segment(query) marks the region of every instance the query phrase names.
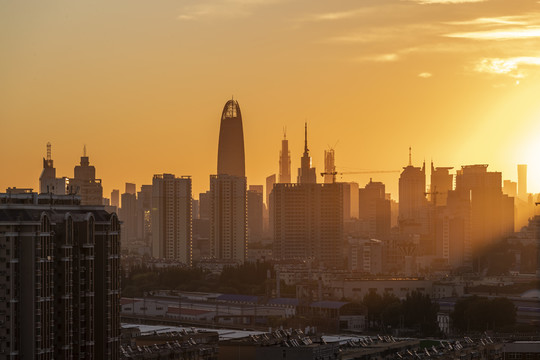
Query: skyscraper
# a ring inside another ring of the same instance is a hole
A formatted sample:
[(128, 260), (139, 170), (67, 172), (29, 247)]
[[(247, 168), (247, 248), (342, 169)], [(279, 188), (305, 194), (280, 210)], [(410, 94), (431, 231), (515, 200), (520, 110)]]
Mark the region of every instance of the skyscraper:
[(453, 189), (453, 175), (448, 172), (454, 167), (434, 167), (433, 160), (431, 163), (431, 176), (430, 191), (429, 193), (431, 202), (437, 206), (442, 206), (446, 205), (448, 193), (450, 191)]
[(282, 147), (280, 153), (279, 166), (280, 170), (279, 175), (279, 183), (291, 183), (291, 163), (290, 152), (288, 148), (288, 141), (286, 137), (286, 133), (284, 130), (284, 137), (282, 141)]
[(304, 184), (316, 184), (316, 169), (312, 167), (312, 161), (310, 155), (309, 157), (309, 152), (307, 140), (307, 121), (305, 124), (305, 142), (304, 151), (303, 155), (301, 159), (301, 166), (298, 170), (298, 174), (297, 183)]
[(192, 266), (192, 210), (191, 206), (192, 194), (192, 184), (190, 176), (185, 176), (178, 178), (171, 174), (161, 174), (153, 176), (152, 193), (152, 209), (151, 213), (152, 235), (152, 256), (155, 258), (175, 259), (189, 266)]
[(322, 266), (328, 268), (344, 268), (343, 254), (344, 242), (343, 195), (343, 183), (334, 184), (276, 184), (271, 196), (274, 237), (274, 258), (282, 260), (314, 260)]
[(122, 223), (122, 232), (121, 241), (123, 247), (127, 248), (138, 238), (137, 229), (138, 225), (137, 210), (137, 201), (135, 193), (136, 187), (134, 183), (125, 183), (125, 192), (121, 196), (121, 207), (118, 211), (118, 216)]
[(210, 231), (211, 249), (211, 255), (214, 259), (243, 263), (247, 254), (247, 181), (245, 175), (245, 160), (242, 118), (238, 102), (234, 100), (229, 100), (224, 107), (221, 118), (218, 151), (218, 158), (217, 175), (210, 175), (210, 199), (211, 206), (210, 219), (211, 227)]
[(468, 165), (457, 171), (456, 180), (456, 187), (455, 191), (458, 196), (470, 201), (471, 207), (471, 245), (473, 256), (477, 257), (486, 247), (511, 234), (514, 229), (514, 202), (512, 198), (502, 194), (502, 174), (499, 172), (487, 172), (488, 165)]
[(242, 118), (238, 102), (234, 100), (229, 100), (224, 107), (221, 118), (218, 151), (217, 175), (225, 174), (240, 177), (245, 177), (245, 163), (244, 144)]
[(43, 159), (43, 169), (39, 179), (40, 181), (40, 193), (48, 193), (57, 195), (61, 195), (66, 194), (67, 188), (69, 181), (66, 177), (56, 178), (56, 170), (53, 164), (52, 155), (52, 147), (50, 141), (47, 145), (47, 157)]
[(370, 178), (370, 182), (364, 187), (366, 188), (359, 189), (359, 218), (362, 224), (363, 235), (369, 237), (384, 235), (390, 233), (391, 225), (391, 207), (390, 200), (386, 199), (385, 186), (382, 182), (373, 182)]
[(324, 183), (333, 183), (335, 179), (335, 154), (334, 149), (324, 150), (325, 173), (324, 178)]
[(102, 205), (103, 191), (101, 183), (101, 179), (96, 179), (96, 175), (95, 167), (90, 165), (89, 158), (86, 154), (86, 146), (84, 146), (83, 155), (80, 161), (80, 165), (74, 167), (74, 178), (69, 180), (69, 192), (75, 194), (80, 195), (82, 205)]
[(399, 225), (402, 232), (407, 233), (422, 234), (426, 235), (429, 231), (428, 213), (426, 195), (425, 166), (425, 162), (421, 168), (412, 166), (411, 150), (409, 147), (409, 163), (407, 167), (404, 167), (399, 180)]
[(527, 165), (525, 164), (519, 164), (517, 165), (518, 175), (518, 197), (523, 200), (527, 201)]
[(211, 245), (211, 256), (216, 259), (239, 263), (243, 263), (247, 255), (247, 207), (246, 184), (246, 177), (241, 177), (224, 175), (211, 175), (210, 180), (211, 206), (211, 227), (210, 231)]

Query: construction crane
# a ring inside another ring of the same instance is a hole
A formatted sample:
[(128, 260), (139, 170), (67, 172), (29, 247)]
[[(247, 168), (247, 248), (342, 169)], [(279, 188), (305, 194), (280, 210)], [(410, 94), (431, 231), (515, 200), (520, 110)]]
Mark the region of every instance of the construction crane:
[(336, 175), (346, 175), (363, 174), (367, 174), (388, 173), (398, 173), (401, 171), (399, 170), (365, 170), (367, 171), (346, 172), (339, 172), (335, 171), (331, 172), (323, 172), (319, 174), (323, 177), (326, 175), (332, 175), (332, 183), (336, 183), (335, 182)]

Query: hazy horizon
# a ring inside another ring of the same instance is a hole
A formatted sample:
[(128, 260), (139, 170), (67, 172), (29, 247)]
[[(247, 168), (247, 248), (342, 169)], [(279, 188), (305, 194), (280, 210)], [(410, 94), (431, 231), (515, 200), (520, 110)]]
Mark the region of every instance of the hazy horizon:
[[(454, 166), (454, 170), (468, 164), (490, 164), (488, 171), (501, 171), (504, 179), (517, 180), (517, 164), (528, 164), (528, 192), (540, 193), (540, 165), (535, 161), (540, 148), (536, 135), (540, 129), (540, 107), (537, 98), (540, 93), (540, 54), (536, 50), (540, 37), (540, 4), (535, 0), (381, 0), (328, 2), (320, 1), (241, 0), (169, 1), (158, 7), (144, 1), (76, 3), (62, 0), (47, 4), (35, 1), (0, 4), (1, 49), (4, 56), (0, 60), (0, 116), (4, 137), (0, 145), (4, 171), (0, 179), (0, 189), (16, 186), (37, 188), (47, 142), (51, 141), (57, 176), (72, 177), (85, 145), (97, 177), (103, 179), (104, 197), (109, 197), (112, 189), (124, 190), (124, 183), (151, 184), (153, 174), (164, 173), (193, 176), (193, 197), (209, 188), (209, 175), (216, 173), (220, 115), (225, 103), (234, 95), (242, 111), (248, 184), (265, 184), (265, 177), (277, 172), (283, 128), (287, 129), (294, 182), (303, 150), (304, 121), (308, 121), (310, 153), (318, 173), (323, 171), (323, 151), (334, 146), (337, 171), (378, 170), (399, 170), (408, 163), (408, 147), (413, 147), (413, 165)], [(396, 200), (399, 173), (337, 176), (337, 180), (358, 182), (362, 188), (370, 179), (383, 182)]]

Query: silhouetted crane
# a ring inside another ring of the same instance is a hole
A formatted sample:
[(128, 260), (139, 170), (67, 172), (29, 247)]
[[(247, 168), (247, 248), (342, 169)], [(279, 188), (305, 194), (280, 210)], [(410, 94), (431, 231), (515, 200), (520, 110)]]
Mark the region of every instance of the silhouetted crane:
[(335, 183), (335, 179), (336, 175), (347, 175), (362, 174), (366, 174), (387, 173), (398, 173), (401, 171), (397, 170), (369, 170), (365, 171), (347, 172), (339, 172), (335, 171), (331, 172), (323, 172), (319, 174), (324, 177), (326, 175), (332, 175), (332, 183)]

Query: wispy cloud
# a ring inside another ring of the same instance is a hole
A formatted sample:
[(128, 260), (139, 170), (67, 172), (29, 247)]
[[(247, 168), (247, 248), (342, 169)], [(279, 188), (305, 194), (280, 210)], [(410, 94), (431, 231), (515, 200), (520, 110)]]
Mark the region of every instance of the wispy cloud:
[(200, 1), (193, 5), (188, 5), (183, 8), (178, 18), (185, 21), (202, 19), (203, 18), (232, 18), (245, 17), (251, 15), (256, 7), (272, 4), (281, 1), (279, 0), (226, 0), (220, 1), (217, 0), (213, 1)]
[(328, 21), (333, 21), (345, 19), (353, 18), (360, 15), (368, 13), (373, 10), (369, 8), (365, 8), (363, 9), (353, 9), (345, 11), (330, 12), (314, 14), (307, 15), (299, 19), (299, 21), (311, 22)]
[(475, 67), (475, 71), (483, 73), (506, 75), (516, 78), (521, 78), (525, 77), (525, 73), (522, 71), (523, 67), (532, 66), (540, 66), (540, 57), (515, 57), (511, 58), (485, 58), (478, 62)]
[(470, 20), (462, 21), (456, 21), (446, 22), (447, 24), (454, 25), (525, 25), (528, 23), (523, 20), (522, 21), (523, 17), (519, 17), (513, 16), (514, 17), (507, 16), (502, 17), (490, 18), (478, 18)]
[(417, 75), (421, 78), (429, 78), (433, 76), (431, 73), (427, 72), (423, 72)]
[(371, 62), (394, 62), (398, 60), (399, 60), (399, 55), (395, 53), (390, 53), (388, 54), (383, 54), (373, 55), (367, 56), (357, 57), (353, 59), (355, 61), (362, 62), (366, 61)]
[(518, 28), (506, 29), (498, 29), (487, 31), (465, 32), (461, 32), (446, 34), (445, 37), (458, 38), (462, 38), (478, 40), (502, 40), (519, 39), (536, 38), (540, 37), (540, 27), (535, 26), (533, 27)]
[(483, 2), (487, 0), (407, 0), (409, 1), (418, 2), (416, 3), (423, 4), (450, 4), (469, 3)]

